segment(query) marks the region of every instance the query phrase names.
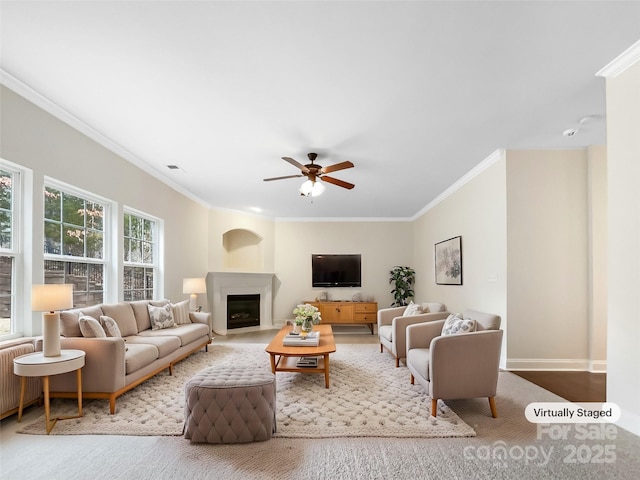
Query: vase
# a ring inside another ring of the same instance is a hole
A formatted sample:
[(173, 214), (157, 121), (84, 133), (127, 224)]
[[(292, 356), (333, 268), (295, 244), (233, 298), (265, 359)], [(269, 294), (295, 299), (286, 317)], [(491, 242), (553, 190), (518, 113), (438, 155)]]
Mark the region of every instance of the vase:
[(295, 324), (294, 323), (293, 329), (293, 333), (298, 334), (302, 333), (301, 332), (301, 325)]
[(313, 330), (313, 321), (311, 317), (307, 317), (303, 322), (302, 327), (302, 333), (307, 334)]

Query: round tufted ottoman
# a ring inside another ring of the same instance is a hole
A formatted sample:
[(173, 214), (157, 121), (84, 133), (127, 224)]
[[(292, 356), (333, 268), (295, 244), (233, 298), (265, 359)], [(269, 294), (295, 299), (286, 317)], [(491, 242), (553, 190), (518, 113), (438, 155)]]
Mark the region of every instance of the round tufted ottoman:
[(254, 371), (228, 365), (207, 368), (194, 375), (185, 385), (185, 419), (184, 436), (193, 442), (220, 443), (242, 443), (268, 440), (276, 430), (275, 412), (276, 394), (275, 375), (268, 371)]

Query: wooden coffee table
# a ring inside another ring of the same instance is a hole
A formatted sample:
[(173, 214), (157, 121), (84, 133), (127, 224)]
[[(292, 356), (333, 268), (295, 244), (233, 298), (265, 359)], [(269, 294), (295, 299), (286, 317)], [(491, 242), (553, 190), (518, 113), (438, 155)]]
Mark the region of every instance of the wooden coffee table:
[[(283, 338), (292, 330), (293, 326), (287, 326), (283, 327), (265, 349), (270, 355), (271, 367), (272, 373), (281, 372), (324, 373), (325, 377), (325, 387), (329, 389), (329, 355), (337, 350), (336, 348), (331, 325), (321, 325), (315, 325), (313, 331), (320, 331), (320, 339), (318, 347), (312, 346), (308, 347), (304, 346), (283, 346)], [(318, 357), (318, 367), (298, 367), (297, 362), (299, 357)]]

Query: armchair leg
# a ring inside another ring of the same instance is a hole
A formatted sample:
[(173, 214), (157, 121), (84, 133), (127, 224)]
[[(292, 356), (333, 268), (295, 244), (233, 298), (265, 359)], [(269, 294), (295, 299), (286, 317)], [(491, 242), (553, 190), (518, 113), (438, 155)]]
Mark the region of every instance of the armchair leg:
[(415, 379), (413, 375), (414, 374), (410, 374), (410, 379), (411, 385), (414, 385), (415, 383)]
[(380, 353), (383, 353), (383, 346), (384, 345), (380, 344)]
[(399, 366), (400, 361), (399, 357), (396, 357), (395, 360), (395, 367), (398, 368)]
[(431, 413), (433, 417), (436, 417), (437, 415), (437, 399), (432, 399), (431, 404)]
[(497, 410), (495, 402), (495, 397), (488, 397), (490, 407), (492, 415), (493, 418), (497, 418)]

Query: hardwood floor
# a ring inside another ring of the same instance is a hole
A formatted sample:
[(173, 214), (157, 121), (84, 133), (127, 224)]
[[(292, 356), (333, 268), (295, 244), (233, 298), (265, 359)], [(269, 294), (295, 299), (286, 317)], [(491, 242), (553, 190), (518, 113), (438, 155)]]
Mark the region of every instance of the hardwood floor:
[[(606, 398), (606, 374), (598, 373), (563, 371), (559, 372), (551, 371), (511, 371), (515, 374), (572, 402), (604, 402)], [(333, 327), (336, 344), (345, 343), (357, 343), (378, 344), (378, 335), (371, 335), (367, 326), (346, 325)], [(214, 343), (223, 343), (227, 342), (244, 343), (269, 343), (278, 329), (274, 330), (263, 330), (251, 332), (231, 333), (225, 336), (215, 336)]]
[(511, 371), (515, 374), (572, 402), (602, 402), (606, 401), (606, 373), (594, 373), (578, 371)]

